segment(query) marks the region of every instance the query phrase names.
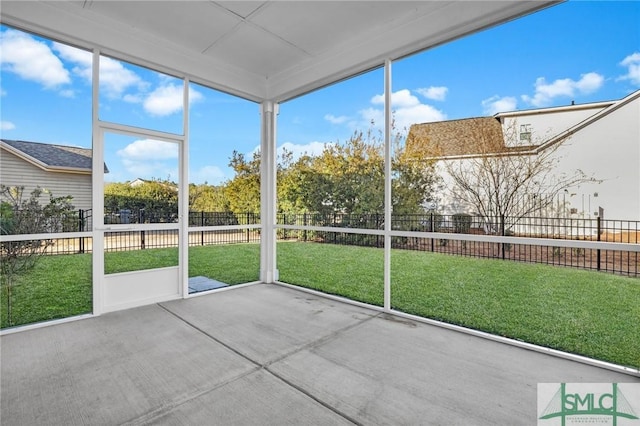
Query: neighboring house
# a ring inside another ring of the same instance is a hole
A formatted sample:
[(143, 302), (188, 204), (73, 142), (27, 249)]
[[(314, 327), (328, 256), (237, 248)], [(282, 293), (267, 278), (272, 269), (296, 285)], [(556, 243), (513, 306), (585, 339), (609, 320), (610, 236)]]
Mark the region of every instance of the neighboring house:
[[(25, 186), (24, 195), (30, 194), (32, 190), (38, 187), (48, 190), (54, 197), (73, 196), (72, 203), (76, 209), (89, 210), (92, 205), (92, 149), (32, 142), (0, 139), (0, 183), (7, 186)], [(109, 173), (105, 164), (105, 173)]]
[(129, 186), (133, 187), (137, 187), (152, 181), (140, 178), (136, 178), (135, 180), (131, 181), (128, 182)]
[[(558, 158), (557, 173), (572, 173), (578, 169), (601, 182), (585, 183), (568, 191), (560, 200), (568, 213), (576, 217), (592, 218), (597, 216), (600, 208), (604, 209), (605, 217), (611, 219), (640, 220), (640, 91), (635, 91), (621, 100), (530, 110), (499, 113), (493, 116), (412, 125), (406, 140), (406, 151), (417, 158), (436, 159), (439, 166), (445, 161), (462, 161), (482, 155), (536, 155), (553, 146), (561, 144), (557, 152)], [(445, 213), (472, 212), (471, 207), (462, 205), (448, 194), (444, 194), (439, 207)], [(444, 172), (444, 167), (438, 167), (439, 172)], [(448, 183), (446, 172), (443, 178)]]

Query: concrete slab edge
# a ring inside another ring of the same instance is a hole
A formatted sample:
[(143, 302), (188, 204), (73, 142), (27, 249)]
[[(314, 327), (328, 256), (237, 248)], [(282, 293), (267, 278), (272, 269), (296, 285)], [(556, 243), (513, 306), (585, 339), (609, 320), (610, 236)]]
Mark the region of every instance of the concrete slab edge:
[(278, 281), (277, 281), (272, 284), (312, 294), (321, 297), (328, 299), (346, 303), (352, 305), (377, 311), (382, 312), (386, 312), (383, 307), (353, 300), (345, 297), (334, 295), (311, 289), (299, 286)]
[[(0, 330), (0, 337), (6, 335), (52, 326), (96, 317), (100, 316), (92, 313), (57, 319), (22, 325)], [(185, 297), (185, 299), (211, 294), (213, 293), (241, 288), (258, 284), (262, 284), (261, 280), (252, 282), (239, 284), (197, 293), (191, 294)], [(145, 306), (161, 303), (172, 300), (179, 300), (180, 298), (151, 303)], [(126, 307), (118, 310), (123, 310), (135, 308), (136, 307)]]
[(601, 368), (636, 377), (640, 377), (640, 370), (583, 356), (530, 343), (456, 325), (394, 310), (386, 310), (381, 307), (356, 301), (343, 297), (323, 293), (319, 291), (281, 282), (276, 282), (275, 284), (313, 294), (317, 296), (339, 301), (360, 307), (367, 308), (393, 315), (402, 318), (426, 324), (440, 327), (486, 339), (537, 352)]
[(490, 340), (557, 357), (625, 374), (633, 376), (640, 377), (640, 370), (583, 356), (522, 341), (492, 334), (460, 326), (405, 313), (396, 310), (392, 310), (388, 313), (402, 318), (436, 326)]
[(6, 329), (0, 330), (0, 337), (6, 335), (42, 328), (71, 322), (92, 318), (97, 316), (93, 314), (83, 314), (75, 316), (52, 320), (40, 322), (18, 326)]

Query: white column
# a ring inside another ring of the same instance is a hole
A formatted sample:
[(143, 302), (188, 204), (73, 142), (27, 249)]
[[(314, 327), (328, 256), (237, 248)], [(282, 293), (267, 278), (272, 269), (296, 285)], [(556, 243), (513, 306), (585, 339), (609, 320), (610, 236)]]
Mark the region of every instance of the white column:
[(188, 174), (189, 154), (189, 90), (190, 80), (186, 77), (183, 82), (183, 133), (184, 137), (179, 147), (179, 222), (180, 226), (179, 233), (179, 270), (180, 288), (179, 293), (184, 298), (189, 295), (189, 285), (188, 281), (189, 269), (188, 245), (189, 237), (189, 176)]
[(385, 201), (384, 242), (384, 303), (383, 307), (385, 311), (391, 311), (391, 227), (392, 205), (391, 190), (392, 192), (391, 180), (391, 174), (392, 170), (391, 163), (391, 136), (392, 128), (391, 81), (391, 60), (385, 60), (385, 73), (384, 77), (385, 85), (385, 105), (384, 103), (385, 129), (384, 154), (385, 158)]
[(264, 101), (261, 105), (261, 242), (260, 281), (267, 283), (272, 283), (278, 279), (278, 272), (276, 266), (276, 234), (275, 230), (276, 216), (276, 117), (278, 113), (278, 104), (270, 101)]
[(104, 181), (103, 177), (104, 163), (104, 152), (103, 135), (99, 127), (99, 77), (100, 51), (94, 49), (92, 63), (92, 211), (93, 215), (92, 222), (92, 266), (93, 304), (92, 311), (94, 315), (100, 315), (103, 311), (104, 275), (104, 232), (99, 229), (104, 227), (103, 210), (104, 205), (103, 190)]

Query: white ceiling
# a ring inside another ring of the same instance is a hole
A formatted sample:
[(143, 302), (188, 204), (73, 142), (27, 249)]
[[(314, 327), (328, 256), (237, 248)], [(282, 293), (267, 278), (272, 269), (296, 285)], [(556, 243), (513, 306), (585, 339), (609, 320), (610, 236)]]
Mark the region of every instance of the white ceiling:
[(549, 6), (555, 1), (213, 1), (116, 1), (108, 0), (64, 1), (5, 1), (0, 10), (2, 22), (80, 47), (100, 49), (105, 54), (181, 76), (186, 76), (194, 81), (256, 101), (268, 100), (283, 101), (323, 86), (382, 65), (386, 59), (397, 59), (473, 32)]

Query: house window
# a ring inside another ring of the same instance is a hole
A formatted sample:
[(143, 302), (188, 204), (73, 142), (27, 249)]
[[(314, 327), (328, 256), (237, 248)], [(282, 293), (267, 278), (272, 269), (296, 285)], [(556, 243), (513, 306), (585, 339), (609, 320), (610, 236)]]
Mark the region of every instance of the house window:
[(520, 141), (524, 141), (531, 142), (531, 125), (529, 124), (523, 124), (521, 125), (520, 126)]

